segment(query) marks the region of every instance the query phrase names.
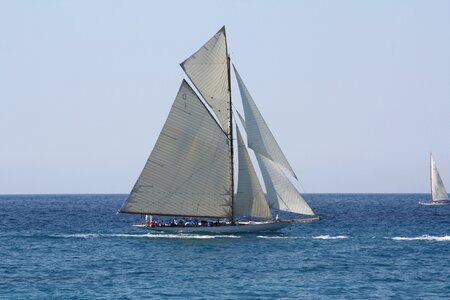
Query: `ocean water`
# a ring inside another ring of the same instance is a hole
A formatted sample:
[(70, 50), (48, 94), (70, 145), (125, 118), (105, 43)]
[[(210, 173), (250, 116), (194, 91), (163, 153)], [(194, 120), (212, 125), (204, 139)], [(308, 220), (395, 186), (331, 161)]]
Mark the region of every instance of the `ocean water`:
[(0, 299), (128, 299), (139, 298), (162, 299), (334, 299), (401, 298), (450, 299), (450, 206), (419, 206), (417, 201), (427, 199), (429, 195), (411, 194), (307, 194), (305, 197), (323, 220), (304, 224), (294, 224), (291, 228), (272, 233), (221, 235), (151, 233), (128, 226), (140, 220), (136, 215), (115, 214), (127, 195), (46, 195), (0, 196)]

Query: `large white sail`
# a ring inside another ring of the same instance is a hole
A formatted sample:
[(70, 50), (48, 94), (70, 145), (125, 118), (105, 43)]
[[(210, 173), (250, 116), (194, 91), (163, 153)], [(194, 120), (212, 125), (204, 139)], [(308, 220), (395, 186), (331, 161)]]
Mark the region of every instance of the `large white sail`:
[(235, 72), (239, 87), (244, 109), (248, 144), (249, 148), (279, 164), (288, 170), (292, 176), (296, 177), (295, 173), (283, 153), (257, 107), (235, 67), (233, 66)]
[(308, 215), (315, 215), (310, 206), (306, 202), (294, 186), (286, 176), (280, 166), (264, 156), (257, 153), (255, 153), (263, 178), (267, 192), (266, 197), (269, 203), (270, 207), (275, 209), (297, 213)]
[(127, 213), (212, 217), (231, 217), (231, 209), (229, 185), (230, 181), (230, 157), (228, 151), (228, 138), (219, 125), (186, 81), (183, 81), (162, 131), (148, 160), (129, 197), (120, 211)]
[(194, 85), (214, 111), (225, 132), (228, 132), (229, 127), (228, 123), (230, 103), (229, 74), (227, 49), (225, 27), (222, 27), (213, 37), (196, 52), (191, 56), (181, 63), (181, 66)]
[(264, 194), (244, 143), (238, 127), (236, 127), (237, 133), (239, 166), (237, 194), (234, 204), (234, 212), (236, 216), (245, 216), (267, 218), (271, 218), (272, 216), (270, 209), (265, 199)]
[(438, 171), (435, 161), (432, 155), (430, 153), (430, 157), (431, 179), (431, 187), (432, 199), (433, 201), (442, 200), (449, 200), (448, 194), (445, 188), (441, 178)]

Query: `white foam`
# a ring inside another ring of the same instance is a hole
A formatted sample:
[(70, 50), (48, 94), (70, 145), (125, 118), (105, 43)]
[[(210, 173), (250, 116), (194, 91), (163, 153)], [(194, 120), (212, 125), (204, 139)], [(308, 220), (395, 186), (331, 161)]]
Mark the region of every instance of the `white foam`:
[(257, 236), (257, 238), (270, 239), (295, 239), (304, 238), (306, 237), (292, 236)]
[(258, 238), (271, 239), (344, 239), (349, 238), (349, 236), (341, 235), (336, 236), (324, 235), (321, 235), (317, 236), (257, 236)]
[(96, 234), (90, 233), (88, 234), (69, 234), (57, 235), (57, 237), (70, 238), (95, 238), (99, 236), (99, 234)]
[(321, 235), (313, 237), (315, 239), (345, 239), (349, 238), (349, 236), (341, 235), (336, 236), (324, 235)]
[(415, 237), (393, 237), (391, 238), (392, 240), (403, 241), (422, 240), (435, 241), (450, 241), (450, 236), (439, 236), (421, 235), (423, 236)]
[(91, 233), (87, 234), (72, 234), (58, 235), (58, 237), (73, 238), (86, 238), (109, 237), (120, 237), (143, 238), (158, 238), (179, 239), (204, 239), (227, 238), (240, 238), (240, 236), (230, 235), (207, 235), (185, 234), (154, 234), (150, 233), (144, 234), (102, 234)]
[(139, 236), (137, 237), (157, 238), (161, 238), (188, 239), (205, 239), (226, 238), (240, 238), (240, 236), (232, 235), (208, 235), (188, 234), (157, 234), (147, 233), (149, 234), (139, 235), (123, 235), (125, 234), (119, 235), (114, 235), (117, 236), (126, 236), (133, 237)]

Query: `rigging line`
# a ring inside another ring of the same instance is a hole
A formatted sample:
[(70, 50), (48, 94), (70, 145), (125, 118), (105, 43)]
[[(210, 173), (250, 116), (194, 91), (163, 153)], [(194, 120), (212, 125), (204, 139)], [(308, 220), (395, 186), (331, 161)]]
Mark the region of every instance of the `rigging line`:
[(284, 200), (282, 196), (277, 192), (276, 193), (276, 194), (278, 197), (289, 211), (291, 210), (290, 206), (288, 205), (287, 204)]
[(199, 63), (195, 62), (197, 63), (188, 63), (191, 65), (225, 65), (226, 63), (227, 62), (223, 63), (222, 62), (214, 63)]
[(307, 193), (306, 189), (304, 188), (300, 180), (297, 180), (298, 183), (300, 188), (301, 189), (303, 193)]
[(234, 110), (238, 111), (238, 110), (234, 104), (232, 102), (232, 106)]

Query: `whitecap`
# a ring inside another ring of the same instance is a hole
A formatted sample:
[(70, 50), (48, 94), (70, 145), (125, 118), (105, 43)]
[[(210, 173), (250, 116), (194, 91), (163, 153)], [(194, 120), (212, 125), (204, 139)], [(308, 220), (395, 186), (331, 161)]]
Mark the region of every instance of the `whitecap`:
[(257, 236), (257, 238), (270, 239), (295, 239), (304, 238), (306, 237), (292, 236)]
[(394, 237), (390, 238), (393, 240), (402, 241), (424, 240), (433, 241), (450, 241), (450, 236), (439, 236), (421, 235), (423, 236), (413, 237)]
[(91, 233), (84, 233), (82, 234), (68, 234), (56, 235), (56, 237), (71, 238), (95, 238), (99, 236), (101, 234)]
[(257, 236), (257, 238), (272, 239), (344, 239), (349, 238), (349, 236), (341, 235), (336, 236), (324, 235), (321, 235), (317, 236)]
[(315, 236), (312, 238), (317, 239), (345, 239), (349, 238), (349, 236), (343, 235), (334, 236), (326, 235), (318, 235), (320, 236)]

